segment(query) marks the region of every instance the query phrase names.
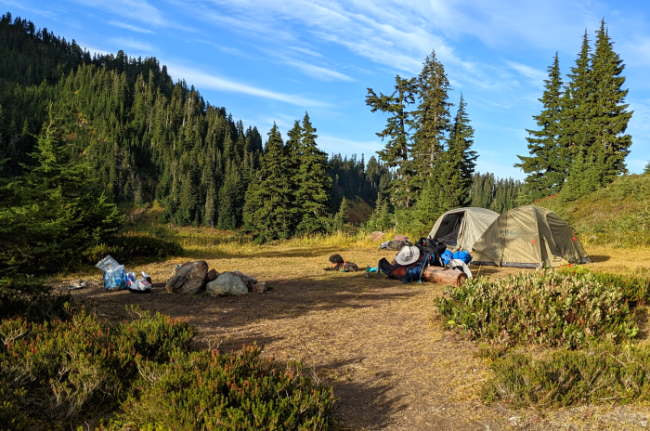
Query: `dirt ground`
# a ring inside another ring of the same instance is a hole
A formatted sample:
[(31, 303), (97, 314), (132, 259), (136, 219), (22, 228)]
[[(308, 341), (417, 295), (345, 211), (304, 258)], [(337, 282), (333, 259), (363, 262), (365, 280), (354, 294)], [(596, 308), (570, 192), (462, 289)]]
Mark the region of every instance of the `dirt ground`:
[[(127, 292), (106, 292), (98, 288), (74, 291), (74, 297), (91, 305), (102, 318), (117, 319), (126, 316), (124, 305), (135, 304), (144, 309), (159, 311), (195, 325), (199, 330), (198, 342), (204, 346), (228, 350), (252, 343), (262, 346), (266, 355), (280, 361), (299, 360), (312, 370), (316, 377), (333, 386), (338, 401), (336, 414), (342, 430), (451, 430), (552, 429), (573, 430), (600, 429), (625, 430), (648, 429), (650, 422), (650, 405), (592, 406), (538, 411), (533, 409), (514, 410), (501, 405), (486, 406), (479, 399), (481, 383), (490, 376), (488, 361), (477, 357), (477, 344), (460, 338), (443, 329), (436, 316), (434, 299), (444, 293), (444, 286), (431, 284), (402, 284), (379, 276), (366, 278), (364, 273), (323, 272), (329, 254), (337, 252), (361, 266), (374, 265), (380, 257), (392, 254), (371, 249), (338, 250), (331, 247), (293, 248), (267, 247), (256, 253), (244, 252), (216, 259), (207, 255), (199, 256), (219, 271), (239, 270), (269, 284), (273, 289), (266, 293), (235, 297), (188, 296), (167, 294), (161, 288), (148, 295), (138, 295)], [(621, 255), (606, 249), (592, 249), (593, 268), (624, 272), (647, 271), (643, 268), (627, 267), (629, 252)], [(127, 269), (148, 272), (155, 281), (166, 281), (176, 264), (186, 261), (187, 257)], [(482, 275), (499, 276), (515, 271), (484, 267), (479, 271)], [(100, 282), (99, 272), (74, 277)]]

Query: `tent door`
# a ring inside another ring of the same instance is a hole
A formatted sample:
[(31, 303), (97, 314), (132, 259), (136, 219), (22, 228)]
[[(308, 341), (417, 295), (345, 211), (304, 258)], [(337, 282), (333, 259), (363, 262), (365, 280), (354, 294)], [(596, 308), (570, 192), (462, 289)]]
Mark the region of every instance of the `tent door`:
[(436, 234), (435, 238), (449, 246), (457, 246), (458, 236), (461, 230), (462, 223), (464, 216), (464, 211), (462, 212), (449, 214), (444, 217)]

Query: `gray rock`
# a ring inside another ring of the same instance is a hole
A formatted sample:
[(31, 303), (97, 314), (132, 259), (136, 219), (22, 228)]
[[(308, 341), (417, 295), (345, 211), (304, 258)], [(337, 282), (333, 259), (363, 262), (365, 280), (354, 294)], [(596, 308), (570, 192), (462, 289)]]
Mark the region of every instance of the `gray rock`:
[(226, 272), (221, 274), (213, 281), (209, 282), (206, 286), (206, 291), (210, 296), (233, 295), (241, 295), (248, 294), (249, 290), (246, 281), (242, 276), (243, 274), (235, 272)]
[(204, 261), (195, 261), (193, 262), (188, 262), (177, 268), (174, 274), (167, 282), (165, 286), (166, 291), (171, 293), (194, 294), (198, 293), (204, 288), (206, 276), (208, 272), (208, 264)]

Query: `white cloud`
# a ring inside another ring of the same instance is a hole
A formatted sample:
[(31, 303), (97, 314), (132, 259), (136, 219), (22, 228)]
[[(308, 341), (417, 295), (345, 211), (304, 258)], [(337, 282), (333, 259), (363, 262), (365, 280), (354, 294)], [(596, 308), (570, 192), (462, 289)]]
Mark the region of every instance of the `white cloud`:
[[(150, 53), (156, 51), (155, 47), (150, 44), (146, 42), (136, 40), (127, 38), (112, 38), (108, 40), (112, 44), (118, 49), (128, 50), (129, 49), (138, 52)], [(128, 55), (134, 55), (128, 52), (127, 52)]]
[(153, 34), (154, 32), (148, 29), (132, 25), (127, 23), (115, 21), (112, 20), (107, 22), (110, 24), (110, 25), (128, 30), (139, 33), (148, 34)]
[(227, 78), (195, 69), (180, 65), (171, 64), (167, 64), (168, 73), (177, 79), (184, 79), (195, 86), (217, 90), (244, 94), (278, 101), (302, 107), (326, 107), (330, 105), (325, 102), (308, 98), (302, 96), (289, 94), (268, 90), (232, 80)]
[(337, 71), (298, 60), (291, 59), (287, 59), (285, 63), (297, 68), (306, 74), (321, 80), (330, 81), (336, 80), (337, 81), (354, 81), (354, 79), (347, 75)]
[(108, 1), (100, 0), (73, 0), (78, 3), (89, 6), (106, 10), (116, 15), (137, 21), (151, 24), (157, 26), (169, 26), (170, 23), (166, 20), (160, 10), (151, 4), (146, 0), (112, 0)]
[(520, 63), (513, 61), (506, 61), (506, 64), (511, 68), (528, 79), (533, 86), (542, 86), (544, 81), (547, 76), (544, 72), (537, 69), (533, 67)]

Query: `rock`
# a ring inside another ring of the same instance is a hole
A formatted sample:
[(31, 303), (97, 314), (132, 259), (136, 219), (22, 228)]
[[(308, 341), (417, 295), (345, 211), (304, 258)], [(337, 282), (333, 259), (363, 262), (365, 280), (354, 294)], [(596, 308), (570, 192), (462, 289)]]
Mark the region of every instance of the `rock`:
[(214, 280), (206, 284), (206, 291), (210, 296), (233, 295), (243, 295), (248, 293), (249, 291), (246, 281), (240, 276), (244, 274), (234, 272), (226, 272), (221, 274)]
[(369, 238), (373, 241), (377, 241), (381, 240), (384, 236), (385, 235), (384, 232), (379, 231), (375, 231), (369, 234)]
[(208, 264), (204, 261), (195, 261), (193, 262), (188, 262), (177, 268), (174, 274), (167, 282), (165, 286), (166, 291), (170, 293), (195, 294), (199, 292), (204, 288), (206, 276), (208, 272)]
[(263, 293), (267, 291), (268, 289), (266, 282), (257, 282), (252, 285), (251, 292), (258, 293)]
[(206, 282), (209, 282), (215, 280), (219, 275), (219, 273), (214, 269), (212, 269), (207, 273), (206, 278)]

